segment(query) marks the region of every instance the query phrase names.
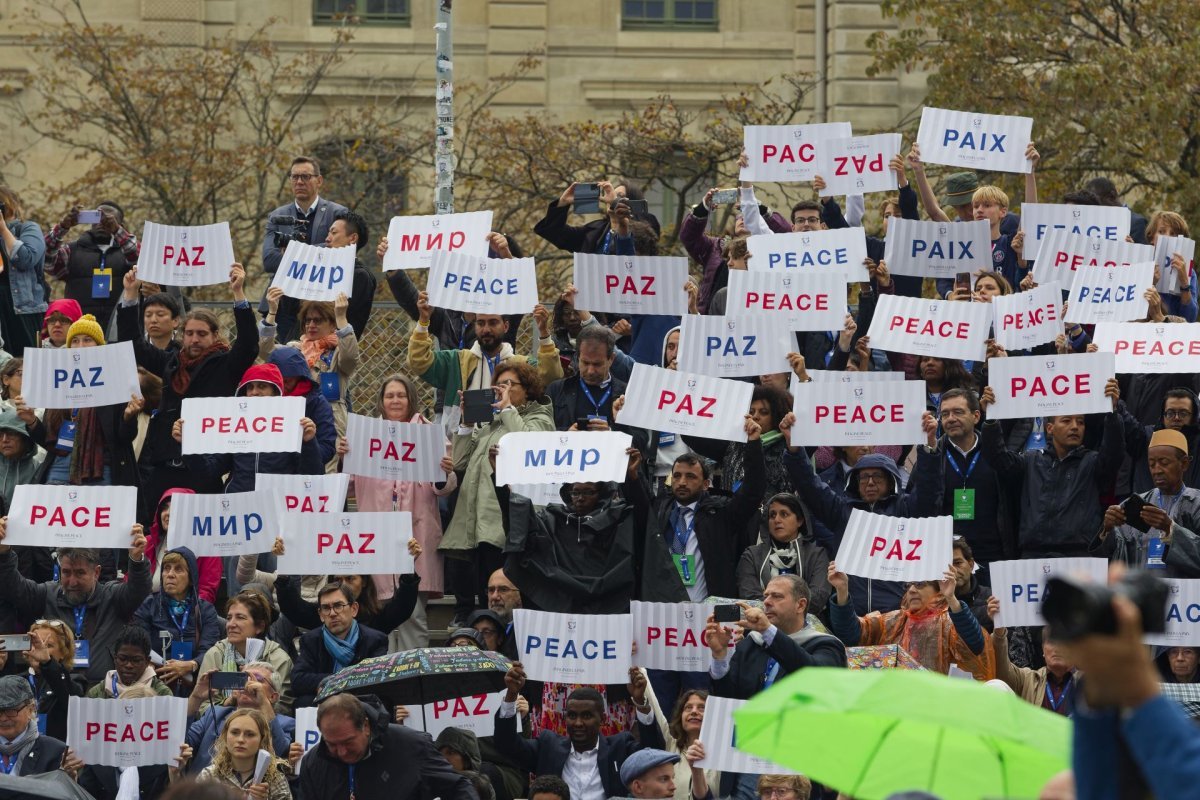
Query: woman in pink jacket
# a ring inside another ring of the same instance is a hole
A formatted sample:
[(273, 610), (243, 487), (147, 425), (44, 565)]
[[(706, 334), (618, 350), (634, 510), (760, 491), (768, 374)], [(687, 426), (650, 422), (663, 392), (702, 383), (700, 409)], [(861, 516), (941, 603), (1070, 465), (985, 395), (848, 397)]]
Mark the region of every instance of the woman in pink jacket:
[[(426, 608), (427, 600), (442, 597), (444, 588), (443, 558), (438, 549), (442, 536), (438, 497), (451, 494), (458, 485), (449, 453), (451, 447), (447, 441), (447, 453), (441, 463), (447, 479), (439, 483), (395, 481), (361, 476), (351, 476), (357, 511), (409, 511), (412, 515), (413, 534), (422, 547), (422, 554), (416, 558), (416, 572), (420, 578), (420, 589), (418, 601), (411, 617), (392, 634), (389, 650), (393, 652), (427, 646), (429, 641)], [(381, 418), (391, 421), (430, 424), (417, 409), (419, 396), (414, 382), (404, 374), (392, 374), (383, 380), (378, 396), (378, 410)], [(399, 575), (375, 575), (374, 579), (379, 599), (384, 602), (393, 595)], [(345, 437), (339, 437), (336, 450), (341, 457), (350, 451)]]

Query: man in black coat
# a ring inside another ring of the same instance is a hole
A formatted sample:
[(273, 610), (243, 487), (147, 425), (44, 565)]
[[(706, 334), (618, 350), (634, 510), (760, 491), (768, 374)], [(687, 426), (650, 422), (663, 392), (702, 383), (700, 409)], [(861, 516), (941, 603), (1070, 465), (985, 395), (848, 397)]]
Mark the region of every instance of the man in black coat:
[(478, 800), (478, 795), (465, 776), (457, 772), (436, 749), (429, 735), (390, 722), (390, 716), (377, 698), (370, 696), (360, 698), (342, 692), (325, 699), (317, 710), (317, 725), (322, 737), (320, 742), (305, 755), (301, 764), (297, 796), (303, 800), (326, 800), (350, 797), (395, 800), (422, 800), (438, 796), (443, 800)]
[[(533, 232), (560, 249), (568, 252), (595, 253), (616, 252), (606, 247), (614, 237), (612, 233), (611, 214), (618, 198), (641, 201), (645, 198), (640, 188), (626, 182), (614, 185), (602, 180), (599, 184), (602, 200), (608, 204), (610, 215), (581, 226), (568, 225), (568, 218), (574, 202), (576, 183), (572, 183), (560, 197), (549, 204), (546, 215), (536, 225)], [(635, 208), (632, 214), (633, 219), (648, 223), (654, 230), (656, 236), (660, 234), (660, 223), (654, 215)]]
[(368, 658), (386, 654), (388, 646), (388, 634), (359, 624), (356, 619), (359, 607), (348, 586), (342, 583), (327, 584), (318, 594), (318, 610), (325, 624), (307, 632), (301, 637), (298, 656), (291, 678), (296, 708), (312, 706), (323, 680), (339, 670)]
[(600, 797), (627, 797), (629, 793), (619, 775), (621, 764), (634, 752), (643, 748), (665, 748), (665, 743), (651, 707), (646, 700), (647, 680), (639, 668), (631, 668), (628, 690), (636, 708), (639, 732), (638, 739), (626, 731), (609, 737), (599, 735), (605, 702), (597, 690), (585, 687), (574, 690), (567, 698), (565, 706), (567, 738), (543, 729), (535, 739), (524, 739), (516, 731), (516, 700), (525, 683), (525, 674), (520, 662), (514, 662), (505, 679), (507, 692), (496, 714), (494, 743), (499, 752), (524, 769), (536, 775), (560, 775), (570, 787), (572, 800), (589, 800)]
[(39, 734), (37, 724), (37, 705), (30, 686), (23, 676), (7, 675), (0, 678), (0, 768), (6, 775), (27, 776), (62, 769), (75, 776), (83, 765), (68, 749), (65, 743), (51, 737)]
[(645, 429), (620, 427), (614, 422), (612, 407), (615, 399), (624, 395), (627, 383), (610, 374), (616, 354), (616, 338), (609, 329), (599, 326), (589, 326), (581, 329), (576, 342), (578, 374), (552, 382), (545, 390), (552, 403), (555, 426), (559, 431), (599, 431), (618, 430), (632, 435), (634, 447), (646, 454), (650, 439)]

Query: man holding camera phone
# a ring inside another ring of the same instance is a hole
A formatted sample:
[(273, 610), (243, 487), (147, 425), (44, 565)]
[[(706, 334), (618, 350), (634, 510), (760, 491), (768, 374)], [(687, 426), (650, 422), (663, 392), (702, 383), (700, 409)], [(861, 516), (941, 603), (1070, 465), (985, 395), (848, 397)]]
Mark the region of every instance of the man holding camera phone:
[[(576, 182), (571, 184), (557, 200), (551, 202), (544, 217), (535, 225), (534, 232), (561, 250), (573, 253), (599, 253), (614, 252), (610, 246), (616, 235), (616, 216), (619, 205), (627, 205), (633, 219), (648, 223), (654, 230), (656, 237), (662, 232), (657, 217), (649, 213), (644, 196), (640, 188), (628, 182), (614, 184), (608, 181), (600, 181), (593, 184)], [(607, 208), (606, 217), (580, 226), (568, 225), (568, 216), (574, 205), (576, 213), (599, 213), (601, 203)], [(585, 187), (577, 201), (576, 190), (580, 187)]]

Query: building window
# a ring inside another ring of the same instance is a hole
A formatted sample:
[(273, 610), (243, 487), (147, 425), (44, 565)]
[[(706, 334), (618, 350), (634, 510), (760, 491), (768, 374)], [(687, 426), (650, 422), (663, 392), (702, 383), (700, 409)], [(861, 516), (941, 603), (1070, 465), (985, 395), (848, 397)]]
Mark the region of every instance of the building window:
[(718, 26), (717, 11), (717, 0), (623, 0), (622, 15), (622, 26), (624, 30), (657, 29), (716, 30)]
[(313, 24), (336, 24), (347, 18), (352, 18), (361, 24), (406, 26), (411, 25), (410, 0), (314, 0)]

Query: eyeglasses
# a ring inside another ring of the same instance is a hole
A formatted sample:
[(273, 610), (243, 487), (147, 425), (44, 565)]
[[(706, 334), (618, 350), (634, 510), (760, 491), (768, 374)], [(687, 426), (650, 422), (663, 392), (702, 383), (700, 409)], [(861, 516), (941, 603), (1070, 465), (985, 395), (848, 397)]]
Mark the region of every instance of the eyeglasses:
[(318, 606), (318, 610), (321, 615), (328, 615), (336, 613), (340, 613), (349, 607), (350, 604), (343, 602), (338, 602), (331, 604), (323, 604)]
[(495, 383), (494, 386), (498, 388), (502, 388), (523, 387), (524, 385), (518, 381), (510, 380), (506, 380)]
[(802, 217), (794, 219), (794, 224), (811, 224), (813, 225), (821, 223), (821, 218), (817, 215), (812, 217)]
[(1182, 419), (1187, 419), (1192, 417), (1192, 412), (1185, 409), (1168, 409), (1163, 412), (1163, 417), (1166, 419), (1173, 419), (1177, 420)]
[(303, 182), (305, 183), (311, 181), (320, 176), (315, 174), (289, 174), (288, 179), (292, 182)]
[(883, 484), (886, 479), (884, 475), (871, 473), (869, 474), (863, 473), (859, 473), (858, 478), (858, 482), (864, 484), (868, 483)]
[(30, 703), (25, 703), (15, 708), (0, 709), (0, 718), (5, 718), (12, 719), (17, 717)]
[(494, 594), (507, 594), (516, 590), (512, 587), (506, 586), (496, 586), (494, 587), (488, 587), (487, 592), (489, 595)]
[(124, 664), (135, 665), (141, 663), (146, 663), (149, 659), (143, 655), (114, 654), (113, 658), (115, 662)]
[(55, 619), (38, 619), (32, 624), (35, 626), (45, 625), (47, 626), (61, 628), (66, 628), (66, 625), (63, 621)]
[(303, 324), (308, 325), (320, 325), (328, 321), (324, 318), (315, 318), (310, 318), (303, 321)]
[(771, 788), (764, 788), (760, 793), (761, 798), (779, 797), (785, 797), (794, 794), (794, 790), (786, 787), (775, 787)]

